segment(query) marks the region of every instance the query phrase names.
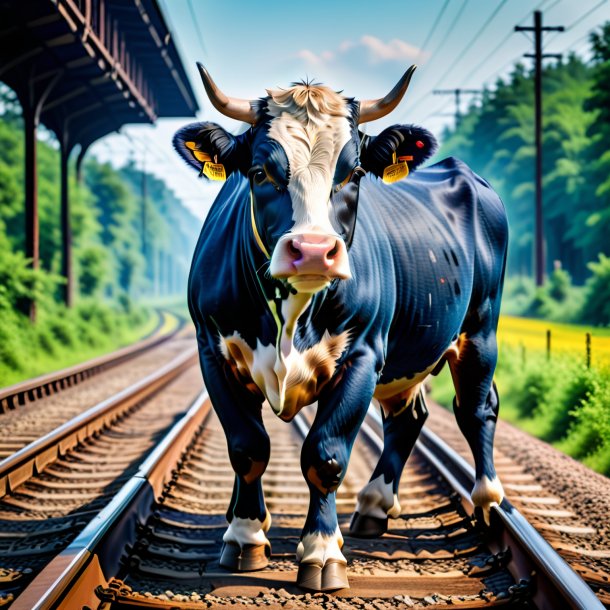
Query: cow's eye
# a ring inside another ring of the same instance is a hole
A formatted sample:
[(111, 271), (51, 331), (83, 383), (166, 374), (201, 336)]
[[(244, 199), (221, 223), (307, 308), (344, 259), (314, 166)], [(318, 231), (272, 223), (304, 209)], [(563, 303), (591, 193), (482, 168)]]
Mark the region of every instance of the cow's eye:
[(248, 176), (254, 184), (262, 184), (267, 178), (267, 176), (261, 167), (254, 167), (248, 172)]

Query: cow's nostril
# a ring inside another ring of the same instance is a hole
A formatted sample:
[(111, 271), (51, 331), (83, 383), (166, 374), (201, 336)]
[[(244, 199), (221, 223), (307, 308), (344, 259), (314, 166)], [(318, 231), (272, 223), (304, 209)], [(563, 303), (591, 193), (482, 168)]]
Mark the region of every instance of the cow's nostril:
[(301, 258), (302, 254), (301, 250), (294, 245), (294, 240), (289, 240), (288, 243), (288, 252), (296, 259), (297, 259)]
[(334, 247), (327, 253), (327, 257), (328, 259), (332, 259), (338, 254), (339, 248), (339, 243), (336, 239)]

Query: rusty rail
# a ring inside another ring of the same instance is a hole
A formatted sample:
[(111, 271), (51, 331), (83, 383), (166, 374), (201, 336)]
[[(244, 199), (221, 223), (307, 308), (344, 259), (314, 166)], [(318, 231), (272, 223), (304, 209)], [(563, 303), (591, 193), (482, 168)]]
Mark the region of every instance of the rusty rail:
[(180, 320), (177, 328), (169, 333), (159, 336), (154, 336), (113, 352), (64, 369), (43, 375), (0, 389), (0, 414), (15, 409), (70, 387), (102, 371), (122, 363), (147, 351), (174, 337), (184, 324), (184, 320)]
[(180, 460), (189, 447), (199, 429), (203, 426), (212, 406), (205, 390), (195, 400), (184, 416), (179, 420), (142, 464), (137, 472), (121, 489), (114, 498), (86, 527), (77, 538), (42, 571), (16, 600), (11, 607), (15, 610), (40, 610), (54, 608), (68, 610), (87, 606), (96, 607), (100, 601), (95, 596), (95, 588), (91, 583), (107, 585), (110, 578), (118, 571), (121, 559), (118, 550), (135, 541), (139, 526), (143, 524), (154, 501), (161, 496)]
[(0, 498), (33, 476), (39, 473), (49, 464), (72, 448), (108, 425), (134, 406), (160, 389), (197, 361), (197, 349), (193, 348), (175, 358), (162, 368), (111, 397), (97, 404), (40, 438), (0, 462)]
[[(491, 505), (490, 526), (486, 528), (490, 548), (496, 556), (502, 555), (508, 559), (507, 567), (518, 585), (534, 602), (539, 610), (556, 610), (560, 608), (571, 608), (575, 610), (603, 610), (604, 607), (584, 580), (578, 575), (509, 501), (505, 498), (500, 505)], [(471, 514), (475, 509), (468, 490), (473, 488), (475, 480), (474, 468), (439, 437), (424, 427), (415, 446), (447, 481), (459, 495), (463, 506)], [(365, 421), (362, 430), (367, 440), (380, 452), (383, 448), (383, 442), (379, 434)], [(378, 410), (370, 409), (368, 416), (379, 429), (382, 425)]]

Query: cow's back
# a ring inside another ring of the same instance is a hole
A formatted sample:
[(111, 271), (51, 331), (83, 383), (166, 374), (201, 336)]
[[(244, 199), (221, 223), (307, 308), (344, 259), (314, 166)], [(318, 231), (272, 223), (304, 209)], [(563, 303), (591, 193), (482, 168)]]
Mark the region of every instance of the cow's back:
[[(448, 158), (431, 167), (413, 172), (407, 179), (393, 185), (387, 185), (374, 177), (362, 180), (357, 227), (351, 252), (356, 282), (351, 288), (351, 302), (355, 302), (360, 294), (369, 295), (369, 289), (359, 285), (362, 276), (366, 279), (379, 273), (377, 285), (380, 315), (377, 322), (383, 341), (387, 341), (384, 380), (404, 375), (417, 373), (439, 359), (452, 341), (459, 335), (469, 311), (478, 306), (501, 288), (507, 240), (507, 225), (503, 204), (495, 192), (463, 163), (453, 158)], [(371, 258), (371, 249), (377, 252)]]

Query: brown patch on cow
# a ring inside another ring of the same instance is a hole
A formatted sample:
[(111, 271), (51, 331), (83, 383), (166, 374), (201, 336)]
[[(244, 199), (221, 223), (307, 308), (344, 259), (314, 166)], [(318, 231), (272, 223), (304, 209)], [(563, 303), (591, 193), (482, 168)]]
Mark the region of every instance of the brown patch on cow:
[(446, 351), (447, 362), (448, 362), (453, 382), (456, 394), (456, 406), (459, 407), (460, 401), (460, 391), (459, 374), (458, 372), (460, 360), (466, 350), (468, 349), (469, 341), (465, 333), (459, 334), (459, 336), (454, 349)]
[(337, 490), (339, 486), (339, 484), (332, 486), (328, 488), (323, 486), (323, 484), (319, 476), (317, 471), (314, 466), (310, 466), (307, 472), (306, 476), (308, 481), (314, 485), (322, 494), (326, 495), (333, 492)]
[(266, 469), (267, 463), (266, 461), (252, 461), (250, 471), (246, 475), (242, 475), (245, 482), (249, 484), (255, 481), (261, 477)]
[(415, 400), (421, 389), (421, 383), (417, 383), (406, 390), (388, 398), (378, 400), (384, 411), (386, 417), (394, 416), (394, 417), (398, 416), (408, 408), (413, 405)]

